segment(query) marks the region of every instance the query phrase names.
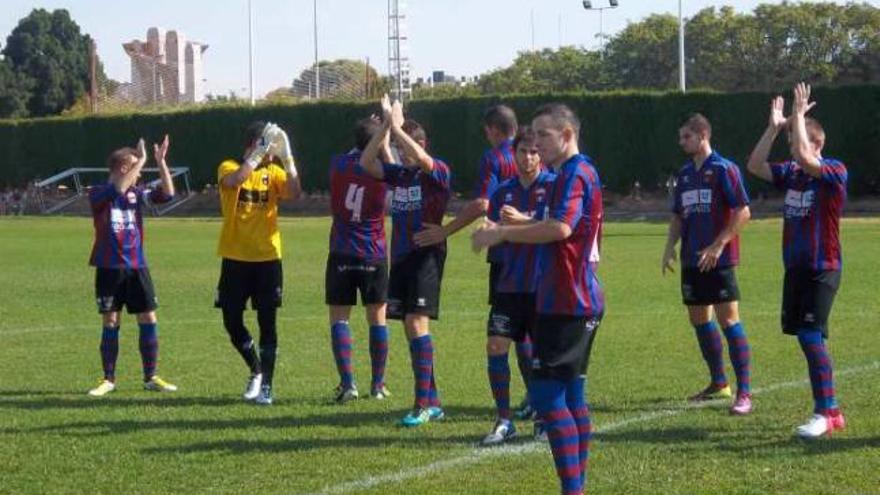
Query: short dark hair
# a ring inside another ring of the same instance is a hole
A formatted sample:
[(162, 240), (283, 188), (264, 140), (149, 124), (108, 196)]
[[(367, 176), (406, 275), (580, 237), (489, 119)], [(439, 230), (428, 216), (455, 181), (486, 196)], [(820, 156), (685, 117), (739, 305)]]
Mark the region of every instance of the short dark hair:
[(372, 118), (365, 118), (357, 121), (354, 128), (353, 133), (355, 141), (355, 145), (357, 149), (363, 151), (375, 135), (381, 129), (381, 124)]
[(115, 172), (119, 170), (124, 161), (133, 156), (137, 157), (139, 152), (135, 149), (130, 147), (123, 147), (112, 152), (107, 159), (107, 165), (110, 172)]
[(243, 145), (247, 148), (251, 146), (262, 134), (267, 124), (263, 121), (253, 121), (245, 130), (243, 137)]
[(418, 141), (427, 142), (427, 135), (424, 128), (421, 124), (414, 120), (410, 119), (406, 119), (401, 128), (406, 134), (410, 136), (413, 140)]
[(519, 128), (515, 137), (513, 141), (513, 147), (514, 153), (518, 148), (519, 144), (524, 142), (527, 143), (534, 143), (536, 136), (531, 126), (524, 126)]
[(702, 134), (705, 133), (707, 137), (711, 137), (712, 133), (712, 127), (710, 121), (705, 116), (700, 113), (693, 113), (686, 118), (680, 127), (681, 128), (686, 128), (698, 134)]
[(541, 106), (537, 109), (532, 120), (545, 116), (549, 116), (560, 129), (567, 124), (571, 126), (577, 135), (580, 135), (581, 121), (577, 116), (567, 105), (560, 103), (550, 103)]
[(515, 134), (518, 126), (516, 115), (513, 109), (503, 104), (499, 104), (490, 107), (486, 109), (483, 115), (483, 122), (486, 127), (498, 129), (507, 135)]

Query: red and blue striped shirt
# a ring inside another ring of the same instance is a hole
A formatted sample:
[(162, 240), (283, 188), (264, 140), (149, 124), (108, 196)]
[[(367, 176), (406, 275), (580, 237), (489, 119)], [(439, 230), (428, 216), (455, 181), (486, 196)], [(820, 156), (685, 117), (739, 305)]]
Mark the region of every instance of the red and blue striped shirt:
[[(683, 267), (698, 267), (699, 251), (711, 245), (732, 219), (735, 209), (749, 205), (749, 200), (739, 168), (735, 163), (713, 151), (698, 170), (692, 160), (688, 161), (677, 174), (675, 187), (673, 212), (681, 217), (681, 263)], [(739, 263), (739, 237), (737, 234), (725, 247), (716, 265), (720, 268), (734, 266)]]
[[(508, 179), (517, 177), (517, 171), (512, 139), (507, 139), (497, 146), (486, 151), (481, 157), (478, 174), (478, 178), (474, 193), (475, 198), (489, 200), (499, 185)], [(487, 252), (487, 261), (492, 262), (501, 262), (497, 247), (492, 246)]]
[[(423, 172), (421, 168), (414, 166), (408, 167), (397, 164), (383, 164), (384, 182), (390, 186), (392, 193), (391, 215), (392, 219), (392, 244), (391, 255), (392, 263), (400, 260), (419, 247), (413, 242), (413, 235), (421, 230), (424, 222), (441, 225), (451, 193), (450, 184), (450, 169), (442, 160), (433, 159), (433, 170), (429, 173)], [(446, 241), (437, 245), (438, 249), (446, 250)]]
[(563, 240), (543, 245), (538, 256), (539, 276), (536, 295), (538, 313), (584, 317), (597, 317), (604, 312), (604, 294), (596, 273), (598, 266), (603, 217), (602, 189), (599, 176), (589, 157), (579, 154), (573, 156), (556, 170), (557, 176), (549, 204), (548, 218), (564, 223), (570, 227), (571, 235)]
[(88, 196), (92, 212), (95, 235), (89, 264), (99, 268), (117, 268), (138, 269), (147, 267), (143, 244), (144, 235), (142, 207), (151, 203), (165, 203), (173, 198), (159, 189), (151, 189), (135, 186), (120, 194), (112, 183), (89, 188)]
[(839, 224), (847, 194), (846, 189), (848, 174), (845, 165), (838, 160), (822, 158), (821, 163), (821, 175), (817, 178), (806, 173), (803, 168), (793, 161), (770, 165), (774, 185), (785, 193), (783, 239), (783, 260), (786, 268), (803, 267), (818, 271), (842, 270), (842, 259), (839, 232)]
[(331, 207), (333, 219), (330, 236), (330, 252), (351, 256), (370, 262), (386, 261), (386, 240), (384, 223), (386, 194), (387, 188), (385, 184), (369, 175), (360, 165), (361, 151), (355, 151), (334, 157), (331, 162), (330, 181)]
[[(529, 187), (524, 187), (517, 176), (502, 182), (492, 195), (489, 203), (488, 218), (495, 222), (501, 222), (501, 208), (508, 204), (537, 221), (545, 220), (548, 212), (548, 202), (552, 194), (555, 174), (542, 170)], [(540, 245), (517, 243), (504, 243), (496, 247), (500, 271), (494, 290), (500, 293), (535, 293), (537, 285), (537, 258)]]

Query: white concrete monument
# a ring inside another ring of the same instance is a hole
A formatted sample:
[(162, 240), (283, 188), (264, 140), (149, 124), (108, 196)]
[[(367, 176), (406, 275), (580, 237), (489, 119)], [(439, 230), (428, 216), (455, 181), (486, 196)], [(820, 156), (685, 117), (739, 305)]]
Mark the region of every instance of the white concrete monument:
[(131, 89), (130, 94), (133, 101), (140, 104), (159, 103), (173, 104), (200, 102), (204, 100), (203, 69), (202, 57), (209, 45), (198, 42), (187, 41), (184, 35), (175, 31), (166, 32), (158, 27), (151, 27), (147, 32), (147, 41), (135, 40), (122, 45), (131, 60)]

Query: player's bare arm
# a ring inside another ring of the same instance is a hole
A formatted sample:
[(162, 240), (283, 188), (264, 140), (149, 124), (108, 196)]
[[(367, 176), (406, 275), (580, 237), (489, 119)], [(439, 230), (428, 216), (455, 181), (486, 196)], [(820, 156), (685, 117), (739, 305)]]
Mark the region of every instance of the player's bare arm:
[(153, 144), (153, 155), (159, 170), (162, 191), (169, 196), (174, 196), (175, 192), (175, 188), (166, 159), (168, 150), (170, 145), (170, 140), (168, 135), (166, 134), (163, 140), (160, 144)]
[(390, 162), (390, 136), (391, 114), (391, 104), (387, 93), (380, 101), (383, 113), (382, 126), (378, 132), (374, 134), (362, 153), (360, 159), (360, 165), (373, 177), (380, 180), (384, 179), (384, 173), (380, 156)]
[(703, 272), (711, 270), (715, 268), (719, 259), (722, 255), (725, 246), (739, 233), (741, 229), (750, 219), (750, 210), (748, 206), (743, 206), (734, 210), (733, 218), (719, 234), (713, 243), (699, 252), (698, 268)]
[(542, 244), (560, 241), (570, 237), (572, 233), (571, 226), (557, 220), (549, 219), (528, 225), (513, 225), (505, 226), (486, 220), (480, 228), (472, 234), (472, 247), (477, 252), (483, 248), (487, 248), (505, 242), (528, 244)]
[(121, 170), (122, 173), (111, 175), (111, 181), (119, 193), (123, 193), (135, 184), (147, 159), (147, 156), (144, 139), (139, 139), (137, 146), (137, 154), (131, 158), (131, 162), (129, 166)]
[(773, 180), (768, 159), (773, 144), (781, 131), (786, 127), (788, 120), (784, 115), (784, 99), (780, 95), (771, 100), (768, 126), (750, 155), (747, 165), (748, 171), (754, 175), (764, 180), (769, 182)]
[(416, 165), (420, 167), (424, 173), (432, 173), (434, 166), (434, 160), (425, 150), (422, 146), (406, 133), (402, 128), (405, 121), (402, 105), (400, 101), (396, 101), (392, 104), (391, 121), (391, 132), (396, 142), (401, 147), (404, 154), (415, 158)]
[(668, 228), (667, 240), (661, 264), (661, 271), (664, 277), (667, 271), (674, 273), (674, 269), (673, 266), (678, 257), (676, 253), (675, 247), (681, 237), (682, 220), (679, 214), (673, 214)]
[(815, 151), (808, 137), (806, 126), (806, 114), (817, 104), (810, 101), (811, 87), (803, 82), (794, 87), (794, 99), (792, 109), (792, 150), (796, 161), (804, 170), (807, 174), (818, 178), (821, 174), (821, 162), (819, 154)]

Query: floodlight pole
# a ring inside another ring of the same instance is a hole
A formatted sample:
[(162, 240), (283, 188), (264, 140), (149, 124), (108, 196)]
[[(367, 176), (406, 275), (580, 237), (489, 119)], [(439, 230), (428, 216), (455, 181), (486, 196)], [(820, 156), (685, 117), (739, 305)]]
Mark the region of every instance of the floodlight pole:
[(314, 16), (314, 52), (315, 74), (315, 98), (320, 100), (320, 73), (318, 53), (318, 21), (317, 0), (314, 0), (313, 4)]
[(253, 21), (252, 0), (248, 0), (248, 32), (249, 54), (249, 84), (250, 104), (252, 107), (255, 103), (255, 95), (254, 62), (253, 35)]
[(682, 0), (678, 0), (679, 9), (678, 13), (679, 17), (679, 79), (680, 92), (685, 93), (686, 91), (686, 77), (685, 54), (685, 46), (684, 25), (682, 9)]
[(610, 10), (618, 7), (617, 2), (610, 2), (610, 5), (607, 7), (593, 7), (591, 2), (583, 2), (583, 6), (585, 10), (594, 10), (599, 12), (599, 24), (600, 52), (600, 56), (604, 57), (605, 42), (604, 31), (604, 22), (603, 15), (605, 10)]

